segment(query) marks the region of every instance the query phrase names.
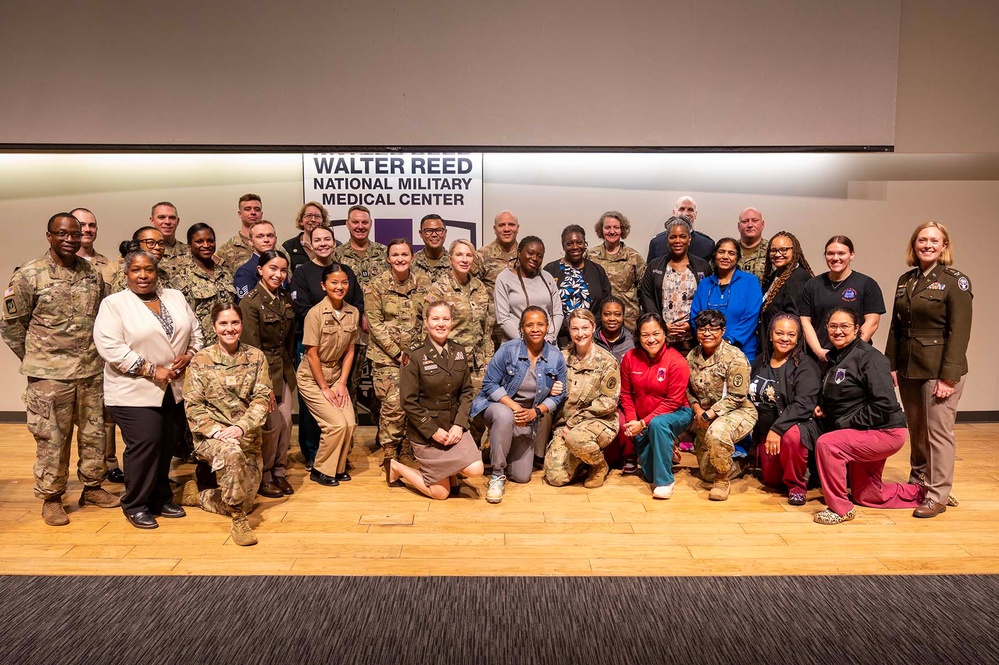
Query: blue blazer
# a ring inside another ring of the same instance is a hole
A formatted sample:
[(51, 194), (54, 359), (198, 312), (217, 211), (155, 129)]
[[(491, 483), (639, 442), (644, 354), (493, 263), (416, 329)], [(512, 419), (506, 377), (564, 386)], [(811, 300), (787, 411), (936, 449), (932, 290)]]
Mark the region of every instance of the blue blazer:
[[(508, 341), (501, 345), (490, 362), (484, 376), (482, 389), (473, 401), (471, 416), (475, 416), (484, 411), (492, 403), (498, 403), (503, 396), (513, 397), (517, 392), (527, 373), (530, 369), (530, 361), (526, 344), (523, 340), (517, 339)], [(540, 356), (535, 365), (537, 384), (534, 406), (545, 405), (551, 413), (555, 412), (565, 398), (568, 386), (564, 387), (560, 396), (551, 396), (550, 391), (556, 380), (566, 384), (566, 367), (563, 355), (556, 346), (546, 342)]]
[(722, 292), (717, 276), (713, 274), (703, 279), (699, 283), (692, 302), (690, 316), (692, 328), (696, 328), (694, 320), (699, 312), (710, 309), (721, 311), (726, 317), (725, 341), (741, 349), (751, 364), (759, 347), (756, 334), (763, 296), (759, 280), (752, 274), (736, 269), (729, 285), (726, 290)]

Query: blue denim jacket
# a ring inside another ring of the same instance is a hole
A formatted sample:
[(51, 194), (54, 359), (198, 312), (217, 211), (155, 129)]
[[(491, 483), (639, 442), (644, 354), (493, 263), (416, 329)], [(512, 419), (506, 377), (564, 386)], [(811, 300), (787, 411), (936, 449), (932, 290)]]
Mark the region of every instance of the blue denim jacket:
[[(486, 370), (481, 391), (474, 399), (471, 414), (475, 416), (484, 411), (492, 403), (499, 402), (503, 396), (514, 397), (530, 368), (530, 363), (526, 343), (521, 339), (506, 341), (496, 352)], [(535, 365), (537, 376), (537, 390), (534, 401), (534, 406), (545, 405), (553, 414), (565, 398), (567, 385), (559, 396), (550, 396), (551, 389), (556, 380), (566, 384), (566, 365), (562, 354), (553, 344), (545, 343), (542, 353)]]

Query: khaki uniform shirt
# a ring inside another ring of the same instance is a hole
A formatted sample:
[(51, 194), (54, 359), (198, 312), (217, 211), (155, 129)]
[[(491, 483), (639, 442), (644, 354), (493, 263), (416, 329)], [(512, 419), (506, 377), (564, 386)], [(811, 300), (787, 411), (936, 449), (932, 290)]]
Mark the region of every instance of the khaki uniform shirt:
[(706, 359), (701, 356), (701, 346), (695, 347), (687, 356), (687, 361), (691, 371), (687, 392), (688, 401), (692, 404), (697, 403), (705, 410), (712, 410), (719, 416), (738, 410), (746, 411), (756, 418), (756, 409), (748, 397), (750, 378), (750, 365), (745, 355), (736, 347), (722, 340), (720, 344), (711, 357)]
[(560, 414), (556, 427), (563, 426), (574, 427), (588, 420), (600, 420), (616, 430), (618, 424), (617, 411), (621, 388), (619, 366), (614, 356), (594, 343), (588, 356), (583, 359), (578, 358), (573, 350), (567, 349), (562, 351), (566, 364), (567, 372), (566, 387), (566, 400)]
[(71, 268), (57, 265), (50, 252), (30, 261), (15, 271), (4, 297), (4, 319), (0, 332), (5, 342), (22, 362), (21, 373), (27, 376), (45, 379), (70, 380), (91, 377), (103, 371), (104, 363), (95, 346), (93, 335), (94, 322), (105, 291), (104, 280), (88, 261), (77, 256)]
[(484, 371), (493, 355), (493, 345), (490, 338), (494, 324), (494, 315), (490, 294), (480, 279), (470, 276), (467, 284), (461, 285), (450, 272), (445, 277), (434, 281), (425, 297), (427, 303), (445, 302), (450, 305), (452, 312), (452, 328), (448, 338), (465, 348), (471, 357), (469, 358), (473, 371)]
[(241, 343), (233, 357), (227, 356), (221, 346), (216, 344), (203, 349), (195, 354), (186, 371), (183, 388), (183, 397), (187, 416), (195, 442), (211, 438), (218, 431), (232, 425), (240, 426), (244, 433), (243, 442), (252, 444), (249, 450), (260, 450), (260, 431), (268, 415), (270, 397), (272, 393), (267, 360), (259, 349)]
[(389, 367), (397, 366), (396, 359), (403, 350), (420, 344), (424, 337), (424, 326), (422, 322), (422, 309), (430, 283), (429, 276), (419, 271), (411, 270), (408, 279), (401, 283), (396, 280), (391, 270), (387, 270), (364, 287), (365, 297), (365, 310), (370, 332), (370, 343), (367, 354), (375, 366)]
[[(342, 371), (342, 363), (345, 353), (358, 341), (360, 315), (356, 308), (346, 303), (342, 305), (341, 316), (337, 316), (332, 304), (327, 297), (307, 312), (303, 326), (303, 344), (308, 347), (316, 347), (318, 356), (327, 385), (331, 385), (340, 379)], [(300, 372), (312, 374), (307, 360), (300, 364)]]
[(610, 282), (612, 295), (620, 298), (625, 302), (624, 314), (625, 326), (630, 330), (634, 331), (639, 313), (638, 288), (646, 269), (646, 262), (636, 250), (627, 246), (622, 242), (619, 251), (615, 254), (608, 254), (604, 242), (589, 250), (588, 258), (603, 268)]

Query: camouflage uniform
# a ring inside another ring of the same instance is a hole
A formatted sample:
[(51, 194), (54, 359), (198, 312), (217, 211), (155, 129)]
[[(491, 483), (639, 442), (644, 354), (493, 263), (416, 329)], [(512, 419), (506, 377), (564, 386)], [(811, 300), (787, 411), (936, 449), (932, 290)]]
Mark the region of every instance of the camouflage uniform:
[(365, 312), (369, 323), (371, 343), (368, 353), (372, 363), (372, 376), (376, 395), (381, 403), (379, 418), (379, 439), (390, 457), (404, 439), (405, 431), (405, 414), (402, 408), (399, 391), (400, 369), (397, 359), (403, 351), (414, 347), (423, 341), (425, 328), (422, 322), (422, 308), (425, 296), (430, 286), (430, 279), (423, 272), (413, 271), (405, 282), (399, 283), (389, 269), (365, 287)]
[[(513, 251), (507, 252), (503, 251), (497, 240), (494, 241), (479, 249), (476, 255), (472, 274), (480, 279), (483, 283), (489, 296), (491, 309), (495, 318), (494, 295), (496, 278), (504, 269), (513, 267), (518, 255), (515, 243)], [(495, 323), (491, 334), (494, 342), (494, 348), (498, 348), (505, 340), (501, 327)]]
[(589, 250), (588, 258), (602, 267), (605, 271), (611, 286), (611, 294), (624, 300), (624, 324), (630, 331), (635, 332), (635, 327), (639, 313), (638, 288), (646, 269), (646, 262), (638, 252), (621, 242), (620, 250), (615, 254), (608, 254), (604, 242)]
[(415, 253), (413, 260), (412, 266), (426, 273), (433, 283), (443, 279), (451, 272), (451, 266), (449, 257), (447, 252), (445, 251), (440, 259), (435, 261), (427, 256), (425, 248)]
[(237, 234), (225, 242), (221, 247), (217, 248), (214, 259), (223, 261), (234, 274), (252, 255), (254, 251), (248, 238), (237, 232)]
[[(589, 355), (584, 359), (579, 359), (571, 349), (562, 350), (567, 370), (566, 386), (566, 399), (553, 429), (555, 433), (546, 453), (544, 463), (545, 478), (551, 485), (562, 486), (572, 481), (581, 463), (594, 467), (604, 462), (602, 449), (615, 439), (618, 429), (617, 407), (621, 389), (619, 368), (616, 360), (611, 354), (594, 344)], [(568, 435), (562, 436), (565, 427), (569, 429)]]
[(762, 282), (767, 254), (767, 249), (769, 242), (769, 238), (761, 237), (761, 241), (752, 252), (748, 252), (744, 247), (741, 250), (742, 258), (738, 261), (737, 266), (740, 270), (753, 274)]
[(174, 264), (174, 272), (171, 277), (172, 287), (182, 292), (197, 318), (204, 337), (205, 346), (213, 345), (217, 340), (211, 317), (211, 311), (216, 304), (222, 302), (237, 302), (232, 273), (224, 261), (218, 260), (211, 275), (200, 265), (189, 256), (183, 259), (177, 259)]
[[(267, 359), (258, 348), (242, 344), (232, 357), (227, 356), (221, 346), (217, 344), (201, 350), (193, 358), (186, 371), (183, 390), (185, 408), (198, 457), (210, 464), (217, 477), (219, 488), (202, 490), (198, 496), (198, 505), (210, 512), (216, 512), (220, 501), (223, 506), (250, 510), (261, 480), (261, 430), (268, 413), (272, 393)], [(231, 425), (239, 426), (245, 434), (239, 440), (211, 438), (215, 433)]]
[(70, 268), (57, 265), (49, 252), (15, 271), (5, 295), (4, 319), (1, 333), (5, 342), (21, 361), (21, 373), (29, 378), (23, 399), (27, 407), (27, 427), (37, 440), (34, 496), (43, 499), (59, 498), (66, 489), (73, 428), (78, 425), (78, 478), (88, 488), (98, 488), (106, 475), (103, 405), (103, 360), (98, 353), (93, 338), (94, 321), (106, 288), (102, 276), (85, 260), (78, 257)]
[[(118, 269), (112, 281), (109, 294), (121, 292), (127, 288), (127, 280), (122, 265), (119, 265)], [(157, 266), (157, 288), (174, 288), (171, 275), (159, 264)]]
[[(105, 291), (106, 295), (111, 293), (110, 289), (114, 276), (118, 269), (118, 262), (110, 259), (102, 254), (95, 252), (94, 256), (88, 261), (101, 276), (106, 286)], [(85, 260), (89, 260), (85, 257), (80, 257)]]
[[(158, 265), (173, 279), (176, 272), (184, 267), (184, 261), (190, 257), (190, 246), (176, 239), (174, 245), (167, 244), (164, 249), (164, 255)], [(176, 288), (175, 286), (170, 288)]]
[(710, 481), (716, 478), (726, 478), (731, 470), (734, 445), (751, 432), (757, 420), (757, 411), (747, 395), (750, 380), (750, 364), (741, 350), (723, 340), (710, 358), (704, 359), (701, 355), (700, 346), (694, 348), (686, 357), (691, 373), (687, 391), (687, 399), (692, 405), (697, 403), (705, 410), (712, 410), (718, 417), (706, 428), (696, 428), (694, 447), (703, 480)]

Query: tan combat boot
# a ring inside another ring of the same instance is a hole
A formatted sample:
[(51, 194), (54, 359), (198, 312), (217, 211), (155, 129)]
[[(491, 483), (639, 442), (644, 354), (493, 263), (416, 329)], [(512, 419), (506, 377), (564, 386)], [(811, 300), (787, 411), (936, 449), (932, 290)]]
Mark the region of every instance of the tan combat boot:
[(112, 494), (100, 487), (85, 487), (81, 495), (79, 502), (80, 507), (84, 507), (87, 503), (104, 508), (112, 508), (119, 507), (121, 503), (120, 497)]
[(240, 508), (228, 507), (232, 517), (231, 535), (234, 542), (240, 546), (251, 546), (257, 544), (257, 539), (254, 534), (244, 511)]
[(716, 501), (724, 501), (728, 499), (730, 492), (730, 481), (727, 479), (716, 479), (709, 493), (709, 500)]
[(591, 466), (584, 482), (584, 488), (596, 488), (601, 487), (604, 483), (606, 478), (609, 473), (609, 467), (605, 460), (602, 459), (599, 464)]
[(175, 486), (173, 492), (173, 503), (183, 506), (200, 506), (199, 497), (200, 492), (197, 483), (196, 479), (190, 479), (183, 483)]
[(69, 520), (61, 502), (61, 496), (44, 500), (41, 514), (45, 522), (51, 526), (63, 526), (69, 524)]

